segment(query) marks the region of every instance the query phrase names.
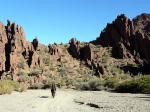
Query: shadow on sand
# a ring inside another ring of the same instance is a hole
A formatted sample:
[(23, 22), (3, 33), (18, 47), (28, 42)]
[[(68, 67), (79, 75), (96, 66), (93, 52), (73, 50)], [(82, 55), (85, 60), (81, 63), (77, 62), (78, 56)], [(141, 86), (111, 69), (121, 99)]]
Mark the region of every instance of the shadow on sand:
[(39, 98), (49, 98), (49, 96), (39, 96)]
[(150, 96), (148, 95), (144, 97), (134, 97), (137, 98), (147, 101), (150, 101)]

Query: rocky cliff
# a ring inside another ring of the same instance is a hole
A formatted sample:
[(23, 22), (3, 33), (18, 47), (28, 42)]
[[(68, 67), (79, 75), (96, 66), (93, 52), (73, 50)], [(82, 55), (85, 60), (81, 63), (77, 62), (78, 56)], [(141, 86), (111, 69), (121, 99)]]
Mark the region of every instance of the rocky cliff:
[(74, 80), (74, 76), (78, 76), (78, 78), (85, 77), (85, 74), (91, 75), (95, 75), (99, 77), (102, 75), (114, 75), (117, 73), (113, 68), (118, 69), (123, 71), (127, 73), (127, 72), (135, 74), (135, 75), (142, 72), (145, 73), (150, 73), (150, 14), (142, 14), (133, 19), (132, 20), (128, 18), (123, 14), (121, 14), (111, 23), (107, 25), (105, 29), (101, 33), (99, 37), (95, 40), (91, 42), (87, 43), (81, 42), (74, 38), (71, 39), (68, 44), (58, 44), (54, 43), (47, 46), (40, 44), (36, 37), (32, 42), (27, 42), (23, 28), (15, 23), (11, 23), (9, 19), (6, 26), (0, 22), (0, 73), (1, 79), (6, 78), (6, 75), (9, 74), (11, 79), (17, 80), (21, 80), (22, 75), (20, 74), (25, 73), (29, 76), (33, 77), (30, 83), (35, 83), (46, 80), (46, 77), (57, 78), (57, 76), (62, 78), (70, 76), (70, 80)]
[(8, 20), (7, 19), (7, 24), (5, 27), (1, 22), (0, 25), (0, 36), (1, 42), (0, 53), (1, 57), (0, 62), (0, 73), (7, 72), (11, 72), (13, 74), (12, 77), (13, 79), (17, 79), (17, 76), (19, 68), (18, 64), (20, 63), (20, 60), (23, 60), (27, 62), (26, 64), (30, 67), (32, 67), (39, 66), (41, 63), (38, 55), (36, 51), (38, 50), (38, 40), (36, 39), (34, 39), (32, 43), (27, 42), (25, 36), (25, 34), (23, 28), (19, 26), (14, 23), (12, 23)]
[(93, 42), (96, 44), (102, 45), (104, 47), (112, 46), (112, 56), (118, 59), (129, 59), (133, 64), (135, 63), (140, 65), (139, 68), (142, 69), (141, 72), (143, 71), (147, 71), (148, 72), (150, 65), (149, 67), (150, 61), (150, 20), (150, 14), (142, 14), (131, 20), (128, 18), (127, 18), (124, 14), (120, 15), (110, 24), (107, 24), (106, 28), (102, 31), (99, 37)]

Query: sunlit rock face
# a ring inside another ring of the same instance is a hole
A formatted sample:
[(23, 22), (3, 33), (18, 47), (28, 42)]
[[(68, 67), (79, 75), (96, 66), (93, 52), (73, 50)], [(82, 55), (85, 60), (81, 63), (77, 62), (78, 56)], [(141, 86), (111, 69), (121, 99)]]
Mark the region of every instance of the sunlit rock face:
[[(76, 38), (72, 38), (69, 42), (69, 44), (49, 44), (48, 46), (40, 44), (40, 43), (36, 37), (32, 42), (27, 42), (25, 34), (23, 28), (15, 23), (13, 23), (9, 20), (7, 20), (7, 26), (0, 22), (0, 75), (6, 72), (10, 72), (12, 75), (12, 79), (17, 80), (19, 71), (23, 69), (29, 72), (33, 69), (38, 68), (46, 69), (44, 64), (42, 60), (46, 61), (47, 65), (52, 66), (50, 69), (54, 70), (53, 72), (57, 72), (53, 69), (56, 68), (50, 64), (56, 64), (58, 68), (63, 66), (64, 62), (66, 67), (71, 66), (73, 72), (67, 72), (72, 73), (75, 71), (80, 71), (79, 68), (81, 69), (79, 66), (87, 67), (91, 70), (93, 74), (98, 76), (108, 74), (112, 74), (109, 69), (108, 65), (113, 65), (111, 66), (117, 65), (122, 69), (128, 72), (136, 72), (136, 74), (140, 72), (145, 72), (150, 73), (150, 14), (142, 14), (138, 16), (132, 20), (128, 18), (123, 14), (121, 14), (111, 23), (107, 25), (105, 29), (101, 33), (99, 37), (95, 40), (91, 42), (79, 42)], [(120, 66), (118, 61), (122, 61), (126, 58), (126, 66)], [(23, 64), (25, 66), (20, 69), (20, 64)], [(133, 65), (137, 67), (138, 68), (134, 68)], [(72, 67), (79, 67), (75, 69)], [(105, 64), (104, 66), (105, 61), (107, 61)]]
[(100, 35), (95, 42), (97, 44), (99, 44), (105, 47), (107, 46), (111, 46), (113, 48), (112, 51), (113, 57), (121, 59), (129, 59), (134, 62), (141, 64), (142, 66), (149, 65), (150, 63), (150, 14), (142, 14), (138, 16), (132, 20), (128, 19), (124, 14), (120, 15), (110, 24), (107, 24), (106, 28), (102, 31)]

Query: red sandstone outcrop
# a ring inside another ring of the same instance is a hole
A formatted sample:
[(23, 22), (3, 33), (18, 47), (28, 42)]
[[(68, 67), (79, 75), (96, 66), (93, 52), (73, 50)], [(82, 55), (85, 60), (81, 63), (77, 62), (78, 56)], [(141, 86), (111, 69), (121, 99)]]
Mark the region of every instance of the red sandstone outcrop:
[(53, 45), (49, 44), (48, 46), (50, 55), (52, 55), (59, 56), (60, 54), (59, 48), (58, 48), (57, 44), (51, 44)]
[(110, 24), (107, 25), (105, 29), (101, 32), (100, 37), (94, 42), (97, 44), (99, 44), (105, 47), (107, 46), (111, 46), (112, 48), (112, 53), (114, 57), (122, 59), (129, 59), (139, 64), (140, 63), (143, 67), (145, 64), (149, 66), (148, 67), (147, 69), (149, 69), (150, 61), (150, 14), (143, 14), (139, 16), (138, 16), (132, 20), (128, 19), (125, 15), (121, 14), (123, 15), (118, 16), (115, 21), (114, 21)]
[(0, 21), (0, 72), (6, 71), (5, 70), (5, 60), (6, 62), (5, 53), (5, 45), (7, 42), (7, 36), (5, 31), (5, 27)]
[(113, 48), (113, 53), (114, 57), (121, 58), (132, 58), (132, 56), (130, 52), (127, 51), (130, 50), (130, 40), (133, 35), (133, 29), (134, 31), (133, 22), (124, 15), (123, 14), (119, 16), (118, 16), (116, 20), (111, 23), (113, 24), (108, 24), (104, 30), (102, 32), (100, 36), (97, 40), (97, 43), (102, 45), (103, 46), (112, 46)]
[(139, 59), (141, 59), (145, 62), (143, 63), (150, 64), (150, 14), (141, 14), (141, 15), (136, 17), (136, 18), (133, 19), (134, 26), (135, 28), (134, 32), (135, 32), (134, 38), (132, 39), (133, 41), (134, 55), (135, 57), (139, 57)]
[(39, 48), (38, 47), (39, 43), (37, 38), (35, 38), (34, 40), (33, 38), (32, 45), (35, 51)]
[(94, 55), (92, 50), (90, 44), (85, 45), (84, 47), (80, 48), (80, 59), (82, 60), (86, 60), (84, 61), (89, 60), (91, 61), (92, 60)]
[[(144, 14), (138, 17), (132, 21), (125, 16), (123, 15), (118, 16), (116, 20), (111, 23), (113, 24), (108, 24), (106, 28), (103, 31), (100, 36), (96, 41), (97, 44), (100, 44), (104, 46), (112, 46), (113, 48), (113, 54), (115, 57), (122, 58), (131, 58), (136, 55), (140, 55), (142, 54), (141, 58), (144, 57), (148, 59), (149, 61), (149, 57), (147, 56), (150, 56), (148, 53), (147, 55), (148, 52), (150, 47), (149, 46), (150, 44), (148, 44), (149, 42), (149, 28), (150, 19), (148, 19), (149, 16)], [(148, 51), (144, 51), (147, 50), (148, 50)]]
[(22, 28), (17, 25), (17, 27), (15, 23), (11, 23), (8, 19), (7, 24), (7, 26), (4, 26), (1, 22), (0, 25), (0, 50), (1, 48), (0, 53), (0, 71), (1, 73), (7, 71), (11, 71), (11, 73), (15, 75), (12, 76), (13, 79), (17, 79), (13, 76), (15, 76), (16, 73), (17, 75), (18, 69), (17, 65), (18, 63), (18, 52), (25, 48), (25, 43), (26, 45), (24, 35)]
[(42, 60), (41, 60), (39, 55), (37, 51), (39, 46), (39, 43), (37, 39), (35, 39), (37, 38), (33, 39), (32, 43), (28, 43), (27, 47), (25, 49), (22, 53), (22, 54), (24, 57), (24, 58), (26, 61), (29, 67), (33, 68), (34, 67), (40, 67), (42, 64)]
[[(128, 19), (125, 15), (122, 14), (115, 19), (112, 23), (107, 25), (105, 29), (101, 32), (100, 37), (96, 41), (92, 41), (96, 44), (94, 46), (90, 43), (81, 43), (73, 37), (69, 42), (69, 45), (59, 45), (55, 44), (42, 47), (37, 38), (36, 38), (31, 42), (26, 41), (24, 32), (22, 27), (19, 26), (14, 23), (11, 23), (8, 19), (6, 27), (0, 21), (0, 76), (4, 72), (10, 72), (12, 75), (12, 79), (17, 80), (19, 69), (18, 64), (22, 59), (24, 63), (26, 61), (25, 65), (28, 70), (35, 68), (39, 68), (39, 67), (43, 66), (42, 59), (42, 55), (46, 54), (44, 58), (49, 58), (48, 53), (53, 61), (59, 62), (65, 58), (67, 63), (69, 61), (66, 59), (69, 56), (77, 59), (85, 64), (93, 70), (97, 76), (107, 74), (106, 66), (102, 65), (102, 61), (104, 61), (105, 61), (108, 55), (104, 55), (110, 53), (104, 48), (110, 46), (112, 53), (113, 57), (123, 59), (127, 59), (127, 64), (130, 60), (130, 64), (135, 63), (142, 66), (138, 69), (145, 69), (150, 70), (150, 18), (150, 14), (143, 14), (137, 17), (132, 20)], [(128, 69), (133, 69), (127, 66), (125, 69), (130, 70)], [(44, 51), (46, 47), (47, 51)], [(104, 60), (101, 58), (105, 58)], [(111, 55), (108, 56), (111, 57)]]
[(23, 54), (25, 60), (27, 60), (29, 67), (36, 67), (40, 65), (42, 63), (37, 52), (36, 51), (38, 47), (38, 40), (36, 39), (33, 40), (32, 44), (27, 42), (25, 38), (25, 35), (22, 27), (19, 26), (14, 23), (11, 23), (8, 19), (7, 21), (7, 26), (4, 26), (1, 22), (0, 25), (0, 73), (7, 71), (10, 71), (14, 80), (17, 80), (18, 69), (19, 69), (17, 65), (20, 60), (20, 56), (21, 58)]
[(93, 54), (90, 44), (86, 43), (82, 44), (80, 44), (80, 42), (74, 38), (72, 38), (69, 42), (69, 46), (68, 50), (69, 52), (74, 58), (86, 61), (89, 60), (91, 61), (93, 58)]
[(73, 38), (69, 41), (69, 45), (70, 45), (68, 49), (69, 53), (73, 56), (72, 57), (79, 59), (80, 55), (80, 44), (79, 46), (80, 42), (77, 40), (75, 39), (77, 38)]
[(59, 45), (58, 46), (55, 42), (54, 44), (49, 44), (48, 47), (48, 52), (52, 57), (53, 55), (53, 59), (58, 61), (61, 62), (62, 60), (62, 55), (63, 55)]

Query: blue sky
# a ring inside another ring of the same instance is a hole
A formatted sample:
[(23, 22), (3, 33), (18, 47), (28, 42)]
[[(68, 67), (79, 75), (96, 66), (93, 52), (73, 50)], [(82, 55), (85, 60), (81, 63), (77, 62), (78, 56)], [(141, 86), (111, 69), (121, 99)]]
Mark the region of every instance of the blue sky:
[(67, 43), (71, 37), (76, 37), (78, 40), (83, 41), (90, 41), (96, 39), (99, 35), (101, 31), (106, 25), (109, 21), (110, 22), (115, 19), (118, 14), (124, 13), (130, 18), (132, 18), (142, 13), (150, 13), (150, 0), (0, 0), (0, 21), (1, 21), (6, 24), (6, 20), (9, 19), (14, 22), (15, 22), (20, 25), (24, 28), (27, 40), (32, 41), (32, 40), (36, 35), (42, 44), (47, 44), (55, 42), (60, 43), (60, 42)]

